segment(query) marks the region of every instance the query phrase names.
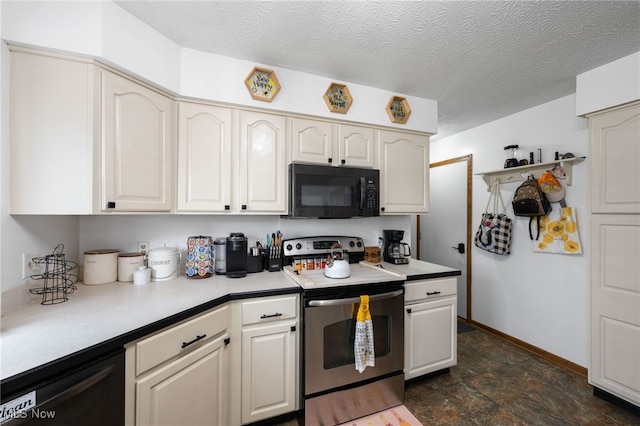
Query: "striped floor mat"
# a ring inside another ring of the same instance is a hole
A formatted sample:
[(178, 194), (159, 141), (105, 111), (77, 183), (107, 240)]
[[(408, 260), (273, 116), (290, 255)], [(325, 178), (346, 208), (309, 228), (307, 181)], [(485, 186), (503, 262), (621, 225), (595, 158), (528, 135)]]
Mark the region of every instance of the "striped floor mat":
[(423, 426), (404, 405), (402, 405), (379, 412), (344, 423), (338, 426)]

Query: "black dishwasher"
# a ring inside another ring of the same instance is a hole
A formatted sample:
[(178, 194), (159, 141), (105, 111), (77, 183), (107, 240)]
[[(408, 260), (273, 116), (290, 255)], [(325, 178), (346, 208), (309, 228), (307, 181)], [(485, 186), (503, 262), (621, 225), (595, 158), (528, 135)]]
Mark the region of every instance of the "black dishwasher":
[(103, 356), (46, 379), (8, 395), (3, 394), (0, 409), (0, 423), (5, 426), (40, 424), (52, 425), (124, 425), (124, 387), (125, 370), (124, 349), (120, 348)]

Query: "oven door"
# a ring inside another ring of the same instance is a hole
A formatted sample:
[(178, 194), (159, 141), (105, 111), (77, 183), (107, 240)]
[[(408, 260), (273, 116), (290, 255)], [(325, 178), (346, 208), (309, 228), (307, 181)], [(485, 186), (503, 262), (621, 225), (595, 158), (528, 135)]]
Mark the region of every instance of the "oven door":
[(376, 294), (370, 294), (370, 310), (373, 322), (374, 336), (375, 366), (366, 368), (361, 374), (355, 369), (354, 344), (356, 316), (360, 300), (359, 296), (348, 297), (339, 299), (325, 298), (310, 298), (305, 301), (304, 319), (305, 323), (304, 343), (305, 351), (305, 395), (309, 396), (318, 393), (372, 379), (403, 370), (404, 361), (403, 302), (403, 288)]

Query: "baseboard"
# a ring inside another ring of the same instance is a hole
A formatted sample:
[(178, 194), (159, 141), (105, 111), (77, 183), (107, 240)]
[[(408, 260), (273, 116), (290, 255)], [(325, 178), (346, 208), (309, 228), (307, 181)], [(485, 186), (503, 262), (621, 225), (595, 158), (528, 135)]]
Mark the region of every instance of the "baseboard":
[(482, 329), (522, 348), (541, 357), (541, 358), (579, 374), (587, 378), (588, 374), (588, 369), (544, 350), (528, 343), (513, 337), (476, 321), (472, 320), (468, 320), (468, 323), (478, 328)]

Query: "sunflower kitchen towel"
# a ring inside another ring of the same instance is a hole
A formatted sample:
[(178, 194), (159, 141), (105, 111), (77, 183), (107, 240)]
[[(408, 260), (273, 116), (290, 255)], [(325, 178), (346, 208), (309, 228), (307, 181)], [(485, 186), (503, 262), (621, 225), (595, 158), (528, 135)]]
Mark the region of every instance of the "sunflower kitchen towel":
[(375, 367), (374, 341), (373, 326), (371, 315), (369, 308), (369, 296), (363, 294), (360, 298), (360, 304), (356, 319), (356, 325), (354, 347), (355, 365), (357, 370), (361, 373), (368, 367)]
[(562, 254), (582, 254), (582, 248), (579, 237), (575, 211), (574, 207), (562, 207), (564, 208), (552, 210), (547, 216), (540, 218), (540, 237), (537, 241), (533, 241), (533, 248), (534, 252), (540, 252)]

